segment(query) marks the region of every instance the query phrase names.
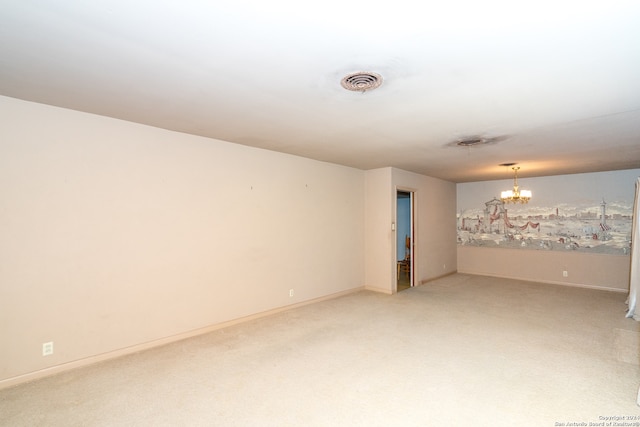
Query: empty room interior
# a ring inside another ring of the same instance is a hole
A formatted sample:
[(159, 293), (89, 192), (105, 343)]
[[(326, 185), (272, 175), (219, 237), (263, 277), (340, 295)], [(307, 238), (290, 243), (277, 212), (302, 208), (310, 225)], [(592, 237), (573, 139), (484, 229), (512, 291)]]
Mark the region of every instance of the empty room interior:
[(282, 2), (57, 2), (4, 0), (0, 6), (0, 425), (385, 426), (640, 425), (640, 309), (634, 308), (640, 279), (638, 195), (640, 180), (640, 5), (633, 2), (542, 2), (525, 6), (498, 1), (431, 3), (326, 2), (305, 6)]

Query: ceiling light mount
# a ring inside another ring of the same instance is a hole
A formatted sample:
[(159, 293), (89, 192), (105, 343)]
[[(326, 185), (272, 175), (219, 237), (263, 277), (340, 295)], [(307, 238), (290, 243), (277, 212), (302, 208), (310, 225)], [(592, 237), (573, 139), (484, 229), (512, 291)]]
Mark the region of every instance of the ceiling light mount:
[(342, 87), (348, 90), (363, 92), (375, 89), (381, 85), (383, 80), (381, 75), (371, 72), (357, 72), (349, 74), (342, 79), (341, 82)]

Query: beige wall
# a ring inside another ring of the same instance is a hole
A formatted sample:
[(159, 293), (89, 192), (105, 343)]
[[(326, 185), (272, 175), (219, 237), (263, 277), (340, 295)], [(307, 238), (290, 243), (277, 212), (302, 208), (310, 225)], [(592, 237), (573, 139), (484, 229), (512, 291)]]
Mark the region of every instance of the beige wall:
[[(34, 373), (161, 340), (238, 318), (365, 286), (365, 231), (364, 227), (365, 173), (355, 169), (154, 128), (93, 115), (0, 97), (0, 195), (0, 386)], [(54, 341), (54, 355), (42, 357), (42, 342)]]
[[(628, 284), (628, 257), (464, 247), (456, 245), (456, 184), (392, 168), (363, 171), (307, 159), (154, 128), (93, 115), (0, 97), (0, 195), (0, 387), (48, 373), (179, 338), (227, 322), (366, 287), (389, 294), (395, 291), (395, 237), (390, 224), (395, 221), (395, 192), (399, 189), (415, 191), (416, 213), (415, 281), (419, 284), (454, 271), (626, 291)], [(42, 342), (54, 341), (54, 355), (42, 357)]]
[(396, 222), (396, 193), (398, 189), (414, 191), (415, 219), (414, 280), (416, 284), (421, 284), (430, 280), (456, 271), (456, 187), (453, 183), (393, 168), (383, 168), (366, 171), (366, 235), (367, 255), (366, 284), (368, 288), (385, 293), (392, 293), (396, 291), (396, 236), (390, 225)]
[[(622, 255), (605, 255), (574, 252), (546, 251), (458, 246), (458, 272), (510, 278), (531, 281), (593, 288), (627, 292), (629, 288), (630, 257)], [(563, 277), (563, 271), (567, 271), (568, 277)]]
[(393, 168), (393, 176), (394, 192), (398, 189), (408, 189), (415, 192), (416, 218), (414, 232), (417, 246), (415, 250), (416, 262), (416, 284), (420, 284), (438, 277), (455, 272), (457, 268), (456, 249), (456, 220), (455, 215), (449, 215), (456, 210), (456, 184), (449, 182)]
[[(416, 284), (455, 271), (455, 184), (390, 168), (364, 172), (355, 169), (63, 109), (0, 97), (0, 192), (3, 196), (0, 224), (0, 387), (196, 334), (236, 320), (367, 287), (387, 293), (395, 292), (395, 242), (390, 223), (395, 220), (395, 190), (400, 187), (416, 191), (417, 215)], [(54, 355), (42, 357), (42, 343), (54, 341)]]
[(393, 292), (392, 279), (392, 265), (395, 255), (392, 259), (393, 235), (391, 229), (394, 202), (391, 177), (391, 167), (366, 171), (366, 205), (365, 226), (366, 232), (365, 243), (367, 253), (365, 275), (365, 284), (367, 288), (389, 294)]

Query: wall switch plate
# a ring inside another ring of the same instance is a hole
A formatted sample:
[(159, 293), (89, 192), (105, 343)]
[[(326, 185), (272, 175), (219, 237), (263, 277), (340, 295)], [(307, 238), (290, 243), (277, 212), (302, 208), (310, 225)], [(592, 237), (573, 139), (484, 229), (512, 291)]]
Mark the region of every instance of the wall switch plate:
[(53, 342), (47, 342), (42, 344), (42, 355), (45, 356), (52, 355), (53, 353)]
[(568, 277), (568, 271), (564, 270), (563, 273), (563, 277)]
[(289, 296), (292, 297), (294, 296), (294, 291), (295, 290), (291, 289), (289, 291)]

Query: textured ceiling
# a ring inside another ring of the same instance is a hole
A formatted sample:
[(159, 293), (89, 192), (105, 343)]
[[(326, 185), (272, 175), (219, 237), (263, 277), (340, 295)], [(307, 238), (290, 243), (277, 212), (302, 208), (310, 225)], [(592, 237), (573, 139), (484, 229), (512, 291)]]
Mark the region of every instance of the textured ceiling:
[[(498, 164), (517, 161), (521, 177), (640, 168), (640, 1), (539, 1), (526, 4), (510, 1), (384, 2), (353, 0), (349, 2), (330, 0), (313, 4), (276, 0), (197, 1), (77, 0), (0, 0), (0, 94), (87, 112), (365, 169), (391, 166), (456, 182), (511, 178), (511, 170)], [(365, 93), (344, 90), (340, 83), (343, 76), (360, 70), (381, 74), (383, 85)], [(493, 142), (480, 146), (459, 148), (452, 142), (467, 137), (483, 137)]]

